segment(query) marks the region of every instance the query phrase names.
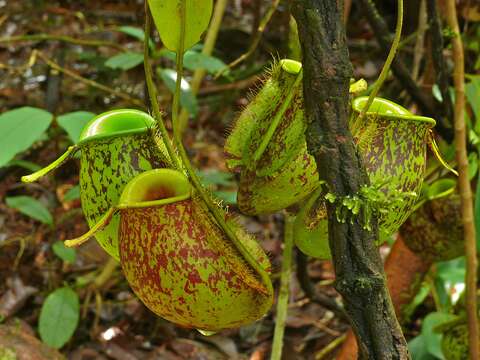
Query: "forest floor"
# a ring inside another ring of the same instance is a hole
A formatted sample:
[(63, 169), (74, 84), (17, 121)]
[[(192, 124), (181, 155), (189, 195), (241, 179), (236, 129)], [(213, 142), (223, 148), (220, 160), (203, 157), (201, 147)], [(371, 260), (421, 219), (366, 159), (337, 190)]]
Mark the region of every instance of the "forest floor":
[[(207, 337), (194, 330), (183, 329), (152, 314), (132, 293), (118, 265), (111, 267), (107, 255), (94, 240), (77, 248), (75, 261), (71, 264), (61, 260), (53, 251), (52, 244), (84, 234), (88, 228), (83, 216), (78, 198), (64, 197), (78, 183), (79, 161), (75, 158), (54, 173), (33, 184), (22, 184), (19, 178), (29, 172), (20, 166), (0, 167), (0, 347), (15, 344), (28, 359), (55, 359), (59, 354), (46, 348), (38, 340), (38, 320), (42, 304), (49, 293), (66, 284), (75, 289), (81, 300), (81, 316), (79, 325), (73, 337), (59, 352), (73, 360), (90, 359), (168, 359), (242, 359), (261, 360), (267, 358), (270, 349), (275, 321), (275, 307), (259, 321), (239, 329), (226, 331)], [(114, 69), (105, 66), (105, 61), (119, 52), (117, 48), (106, 46), (87, 46), (53, 40), (0, 43), (0, 112), (23, 106), (43, 108), (56, 115), (77, 111), (87, 111), (98, 114), (113, 108), (136, 107), (132, 99), (145, 102), (145, 88), (143, 66), (136, 66), (128, 70)], [(213, 191), (220, 191), (234, 212), (235, 178), (228, 174), (224, 164), (223, 145), (227, 133), (241, 108), (248, 103), (249, 94), (260, 82), (262, 71), (273, 55), (286, 53), (286, 35), (288, 31), (288, 13), (281, 6), (266, 31), (255, 56), (233, 73), (234, 80), (206, 78), (198, 97), (199, 107), (198, 117), (190, 122), (184, 141), (194, 163), (209, 178)], [(130, 52), (142, 52), (142, 42), (117, 30), (121, 26), (143, 27), (143, 5), (141, 1), (106, 1), (88, 2), (88, 8), (71, 1), (0, 1), (0, 38), (28, 34), (66, 35), (76, 38), (98, 39), (116, 44)], [(318, 359), (317, 353), (348, 330), (349, 324), (331, 311), (306, 298), (294, 273), (292, 277), (284, 346), (284, 359)], [(235, 1), (228, 7), (214, 54), (227, 63), (238, 57), (248, 46), (260, 12), (266, 10), (254, 1)], [(278, 288), (281, 263), (283, 215), (277, 214), (250, 218), (239, 215), (244, 226), (257, 237), (272, 261), (274, 285)], [(43, 166), (51, 162), (63, 152), (69, 140), (61, 128), (54, 122), (43, 138), (16, 158)], [(5, 198), (20, 195), (32, 196), (47, 205), (55, 220), (53, 226), (43, 224), (22, 214), (6, 205)], [(340, 302), (340, 297), (333, 288), (334, 274), (330, 263), (311, 260), (308, 265), (310, 279), (318, 293)], [(355, 49), (379, 51), (365, 24), (359, 20), (350, 45)], [(121, 99), (108, 90), (100, 90), (48, 66), (46, 58), (78, 74), (84, 79), (92, 80), (128, 95), (128, 99)], [(373, 78), (377, 73), (381, 62), (352, 57), (356, 65), (356, 77)], [(166, 87), (159, 82), (161, 106), (168, 113), (171, 96)], [(170, 60), (158, 59), (155, 66), (174, 67)], [(322, 358), (333, 359), (335, 351)]]

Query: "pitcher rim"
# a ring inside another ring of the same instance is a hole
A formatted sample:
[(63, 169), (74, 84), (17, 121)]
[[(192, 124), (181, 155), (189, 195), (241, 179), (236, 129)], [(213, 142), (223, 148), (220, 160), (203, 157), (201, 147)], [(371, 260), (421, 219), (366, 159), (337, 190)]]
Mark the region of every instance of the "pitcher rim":
[[(430, 117), (412, 114), (397, 114), (391, 113), (393, 114), (381, 114), (380, 116), (392, 121), (395, 120), (402, 120), (423, 123), (430, 125), (429, 128), (433, 128), (436, 124), (436, 120)], [(352, 108), (356, 113), (360, 113), (361, 109), (356, 105), (360, 100), (364, 100), (365, 97), (357, 97), (352, 102)], [(385, 98), (378, 97), (375, 99), (379, 99), (399, 106), (399, 105)], [(379, 114), (379, 112), (371, 111), (370, 110), (366, 112), (366, 115), (374, 115)]]

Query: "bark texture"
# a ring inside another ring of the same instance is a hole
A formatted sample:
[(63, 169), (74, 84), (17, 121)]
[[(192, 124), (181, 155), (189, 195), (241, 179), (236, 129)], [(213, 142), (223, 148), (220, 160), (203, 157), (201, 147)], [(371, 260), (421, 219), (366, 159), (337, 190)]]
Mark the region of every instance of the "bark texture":
[[(369, 184), (368, 177), (347, 125), (349, 112), (348, 91), (352, 70), (346, 43), (344, 26), (342, 21), (343, 1), (331, 0), (291, 0), (293, 14), (297, 22), (303, 52), (304, 96), (308, 125), (306, 133), (309, 152), (315, 157), (320, 178), (326, 182), (330, 190), (339, 200), (348, 195), (358, 194), (362, 186)], [(360, 221), (362, 214), (344, 222), (337, 221), (335, 211), (337, 202), (327, 204), (329, 224), (329, 238), (336, 275), (336, 289), (344, 298), (346, 310), (349, 316), (359, 344), (359, 359), (409, 359), (406, 343), (395, 315), (385, 282), (383, 267), (378, 251), (374, 243), (378, 236), (377, 218), (370, 219), (373, 231), (368, 231)]]
[[(400, 235), (399, 234), (386, 260), (384, 265), (388, 283), (388, 289), (392, 299), (397, 316), (402, 322), (402, 308), (410, 303), (413, 298), (417, 293), (422, 282), (431, 265), (431, 261), (426, 260), (419, 254), (414, 253), (408, 248)], [(347, 338), (343, 344), (341, 349), (336, 358), (338, 360), (353, 360), (357, 359), (358, 347), (353, 332), (350, 330), (347, 334)], [(408, 263), (408, 267), (404, 266)]]
[(460, 30), (457, 17), (456, 6), (455, 0), (446, 0), (446, 13), (447, 23), (451, 29), (456, 34), (452, 38), (454, 69), (455, 104), (454, 111), (455, 137), (455, 149), (459, 175), (458, 182), (458, 187), (461, 200), (461, 209), (464, 232), (467, 267), (465, 283), (466, 285), (466, 305), (468, 321), (469, 353), (469, 359), (474, 360), (480, 359), (478, 314), (477, 305), (477, 275), (478, 267), (476, 243), (476, 230), (475, 228), (471, 186), (468, 175), (469, 171), (467, 148), (467, 131), (465, 121), (465, 84), (464, 53)]

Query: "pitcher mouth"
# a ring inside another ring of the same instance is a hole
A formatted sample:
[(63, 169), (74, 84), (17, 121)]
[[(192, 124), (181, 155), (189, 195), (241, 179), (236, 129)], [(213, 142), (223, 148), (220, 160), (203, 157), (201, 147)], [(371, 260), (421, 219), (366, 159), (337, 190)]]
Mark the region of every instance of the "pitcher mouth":
[(100, 114), (91, 120), (85, 127), (80, 136), (79, 145), (95, 140), (105, 139), (110, 138), (135, 134), (143, 133), (154, 126), (155, 120), (145, 112), (133, 109), (117, 109)]
[[(389, 100), (380, 97), (376, 97), (367, 112), (367, 115), (380, 115), (391, 120), (401, 120), (417, 122), (428, 124), (430, 128), (435, 126), (436, 122), (433, 118), (415, 115), (403, 107)], [(352, 106), (353, 110), (359, 113), (363, 108), (367, 102), (368, 97), (363, 96), (353, 99)]]
[(142, 173), (138, 175), (129, 182), (124, 189), (120, 198), (117, 208), (121, 209), (132, 208), (139, 208), (163, 205), (185, 200), (191, 197), (192, 187), (185, 175), (175, 170), (169, 169), (154, 169)]

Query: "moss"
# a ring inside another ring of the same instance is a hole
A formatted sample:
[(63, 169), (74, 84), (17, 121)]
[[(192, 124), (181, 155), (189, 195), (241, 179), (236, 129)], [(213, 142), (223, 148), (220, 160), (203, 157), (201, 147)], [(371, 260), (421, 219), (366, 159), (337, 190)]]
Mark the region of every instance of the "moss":
[(10, 348), (2, 346), (0, 346), (0, 360), (17, 360), (16, 352)]
[(450, 328), (444, 332), (444, 335), (442, 341), (442, 350), (446, 360), (468, 360), (468, 328), (467, 324), (460, 324)]

